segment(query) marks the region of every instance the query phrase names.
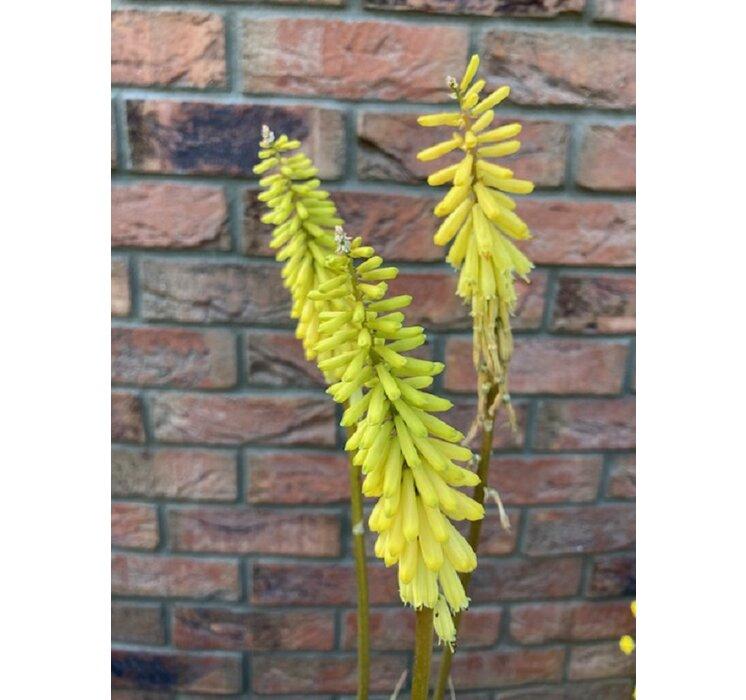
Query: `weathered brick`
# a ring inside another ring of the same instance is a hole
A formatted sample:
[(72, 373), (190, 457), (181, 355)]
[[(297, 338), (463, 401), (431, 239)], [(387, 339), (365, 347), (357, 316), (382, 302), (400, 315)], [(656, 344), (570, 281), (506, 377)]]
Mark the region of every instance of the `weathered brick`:
[(594, 4), (594, 19), (597, 21), (603, 21), (634, 25), (636, 22), (636, 0), (596, 0)]
[(112, 246), (128, 246), (144, 248), (203, 248), (227, 250), (230, 246), (228, 227), (228, 207), (224, 191), (218, 187), (184, 185), (172, 183), (148, 183), (113, 185), (111, 197)]
[(535, 198), (526, 200), (520, 204), (520, 213), (532, 230), (533, 238), (522, 243), (522, 248), (532, 261), (539, 264), (626, 266), (635, 265), (635, 204), (630, 202), (540, 200)]
[(632, 449), (635, 445), (635, 401), (632, 396), (617, 399), (575, 400), (547, 400), (539, 403), (537, 429), (534, 446), (540, 449), (570, 450), (575, 449)]
[(140, 399), (136, 394), (125, 392), (113, 392), (111, 396), (111, 417), (112, 425), (111, 432), (113, 441), (130, 442), (144, 442), (145, 437)]
[(243, 60), (244, 91), (250, 93), (267, 93), (278, 92), (284, 95), (309, 96), (321, 95), (346, 99), (370, 99), (442, 102), (449, 99), (443, 76), (457, 72), (467, 57), (468, 36), (465, 28), (440, 25), (418, 25), (373, 21), (351, 22), (313, 18), (301, 19), (280, 18), (262, 19), (253, 18), (245, 19), (243, 30), (244, 47)]
[(606, 108), (633, 108), (635, 104), (635, 40), (624, 36), (593, 35), (585, 36), (567, 32), (539, 32), (507, 31), (495, 29), (484, 33), (481, 44), (484, 70), (489, 85), (509, 84), (511, 88), (511, 99), (521, 105), (564, 105)]
[(633, 333), (635, 329), (636, 297), (636, 285), (634, 276), (604, 275), (572, 275), (566, 274), (559, 277), (553, 312), (552, 323), (553, 330), (558, 331), (593, 333)]
[(139, 450), (116, 448), (112, 451), (112, 495), (122, 497), (141, 497), (200, 500), (233, 501), (237, 494), (237, 471), (235, 454), (229, 452), (186, 449)]
[(603, 639), (616, 639), (625, 634), (631, 634), (634, 630), (634, 618), (631, 614), (628, 601), (613, 601), (615, 602), (551, 603), (528, 604), (513, 606), (510, 613), (510, 634), (517, 641), (524, 644), (546, 643), (550, 642)]
[(111, 312), (112, 316), (125, 316), (129, 315), (131, 307), (131, 300), (129, 280), (129, 269), (127, 260), (118, 258), (111, 261)]
[[(356, 605), (355, 573), (351, 565), (332, 563), (281, 563), (260, 561), (253, 563), (251, 575), (253, 587), (250, 593), (250, 602), (260, 605)], [(398, 585), (395, 573), (379, 564), (368, 564), (368, 574), (371, 604), (399, 603)]]
[(624, 192), (634, 192), (636, 184), (635, 153), (636, 147), (636, 128), (634, 124), (619, 126), (594, 125), (585, 128), (579, 157), (576, 181), (582, 187), (593, 190)]
[(117, 129), (115, 115), (115, 108), (112, 103), (111, 112), (111, 169), (114, 170), (117, 166), (118, 162), (117, 157)]
[(597, 557), (594, 558), (591, 570), (591, 574), (587, 588), (587, 596), (592, 597), (625, 596), (634, 596), (636, 592), (636, 566), (634, 554), (622, 554)]
[[(519, 399), (511, 401), (516, 417), (516, 433), (511, 428), (505, 411), (501, 410), (497, 415), (493, 437), (493, 448), (499, 448), (520, 449), (525, 443), (525, 433), (528, 415), (528, 403)], [(471, 397), (464, 395), (452, 397), (454, 405), (448, 414), (448, 422), (466, 435), (475, 418), (477, 411), (476, 401)], [(469, 445), (474, 450), (478, 450), (480, 445), (480, 436), (476, 434)]]
[(249, 330), (245, 336), (245, 376), (248, 384), (263, 386), (299, 388), (325, 386), (324, 378), (313, 362), (306, 359), (302, 343), (290, 332), (282, 332), (258, 330)]
[(164, 557), (130, 554), (115, 554), (112, 558), (112, 593), (119, 595), (142, 596), (179, 597), (225, 600), (237, 600), (240, 593), (239, 572), (237, 562), (229, 560), (198, 559), (172, 556)]
[(128, 688), (143, 691), (153, 690), (170, 691), (191, 691), (222, 695), (241, 692), (242, 686), (242, 667), (240, 655), (225, 656), (184, 654), (184, 653), (136, 651), (114, 649), (112, 653), (112, 687), (117, 688)]
[(505, 600), (529, 598), (534, 599), (565, 597), (577, 594), (580, 586), (581, 576), (581, 560), (574, 558), (529, 559), (489, 559), (481, 558), (471, 583), (469, 594), (474, 602), (497, 602)]
[(555, 685), (512, 690), (498, 693), (495, 700), (629, 700), (632, 694), (633, 685), (631, 680), (621, 679), (609, 680), (585, 683)]
[(161, 645), (165, 643), (165, 634), (162, 611), (160, 604), (133, 603), (118, 601), (111, 601), (111, 619), (112, 641), (137, 644)]
[(265, 510), (243, 506), (239, 508), (220, 507), (176, 508), (169, 510), (168, 517), (172, 548), (176, 551), (188, 551), (221, 553), (294, 555), (299, 556), (338, 556), (340, 552), (340, 521), (337, 515), (304, 511), (291, 511)]
[(613, 504), (608, 505), (549, 509), (530, 512), (525, 535), (524, 550), (529, 555), (592, 553), (634, 548), (635, 538), (635, 505)]
[(225, 30), (222, 18), (214, 13), (201, 12), (120, 10), (112, 12), (111, 37), (111, 82), (141, 86), (162, 85), (202, 88), (226, 86)]
[[(302, 697), (321, 692), (338, 693), (355, 693), (357, 688), (357, 662), (355, 654), (337, 654), (320, 656), (313, 654), (296, 654), (292, 656), (272, 656), (271, 661), (260, 656), (253, 656), (251, 664), (252, 689), (257, 693), (271, 694), (300, 693)], [(391, 691), (406, 665), (406, 660), (400, 656), (377, 654), (371, 658), (370, 669), (370, 691), (383, 693)]]
[[(357, 127), (358, 149), (357, 160), (357, 174), (363, 180), (392, 180), (401, 182), (416, 183), (423, 181), (431, 172), (454, 161), (455, 155), (438, 160), (437, 164), (416, 160), (417, 152), (449, 136), (452, 130), (444, 129), (423, 128), (417, 124), (415, 115), (368, 111), (362, 111), (358, 114)], [(522, 147), (518, 155), (505, 160), (505, 164), (515, 171), (517, 177), (530, 179), (539, 186), (554, 187), (563, 184), (569, 136), (569, 125), (561, 122), (524, 120), (520, 118), (523, 128), (520, 136)], [(512, 118), (506, 117), (499, 122), (507, 122)]]
[[(370, 643), (373, 650), (408, 650), (413, 647), (415, 616), (406, 611), (403, 615), (401, 607), (391, 609), (374, 609), (370, 611)], [(459, 631), (459, 648), (491, 646), (497, 640), (502, 612), (500, 608), (472, 606), (463, 618)], [(357, 612), (349, 609), (342, 614), (342, 649), (356, 649), (357, 621)]]
[(190, 322), (219, 322), (289, 324), (290, 295), (283, 287), (279, 267), (273, 263), (245, 264), (198, 261), (147, 259), (141, 263), (142, 311), (144, 318), (152, 320), (170, 320)]
[(562, 648), (549, 648), (538, 650), (514, 650), (506, 651), (500, 650), (461, 652), (454, 655), (452, 663), (452, 673), (454, 685), (459, 688), (492, 688), (499, 686), (519, 685), (545, 681), (559, 681), (562, 677), (565, 652)]
[(570, 659), (568, 671), (569, 680), (580, 680), (619, 676), (633, 676), (635, 668), (635, 655), (628, 656), (620, 652), (618, 642), (597, 643), (572, 647), (570, 651)]
[(236, 363), (236, 342), (232, 333), (218, 330), (200, 331), (184, 329), (145, 327), (135, 328), (119, 328), (112, 329), (112, 380), (117, 383), (151, 386), (173, 386), (183, 388), (226, 388), (235, 385), (237, 376)]
[(333, 403), (325, 397), (293, 396), (263, 396), (167, 393), (154, 397), (151, 406), (154, 432), (157, 439), (166, 442), (194, 442), (212, 444), (240, 444), (256, 442), (278, 445), (310, 444), (328, 446), (334, 445), (335, 424)]
[[(512, 529), (506, 531), (502, 526), (496, 507), (488, 499), (487, 513), (483, 519), (479, 542), (479, 554), (486, 556), (500, 556), (513, 553), (516, 548), (518, 533), (520, 529), (521, 512), (517, 509), (507, 508), (507, 515)], [(467, 536), (468, 526), (466, 522), (456, 524), (461, 533)]]
[[(577, 340), (553, 338), (520, 338), (515, 339), (515, 350), (510, 366), (510, 388), (512, 393), (595, 394), (612, 394), (621, 391), (625, 371), (628, 346), (626, 342)], [(466, 360), (471, 357), (472, 339), (453, 337), (446, 341), (446, 368), (444, 384), (448, 390), (473, 392), (476, 387), (476, 374), (472, 363)]]
[(312, 452), (293, 452), (289, 453), (273, 452), (246, 452), (244, 459), (246, 466), (246, 500), (251, 503), (314, 504), (335, 503), (345, 501), (349, 496), (348, 457), (343, 453), (323, 454)]
[(258, 162), (257, 149), (262, 124), (271, 124), (276, 134), (285, 133), (302, 141), (304, 150), (315, 162), (321, 178), (332, 179), (341, 176), (344, 159), (344, 129), (342, 111), (302, 106), (252, 105), (156, 100), (128, 100), (126, 107), (132, 166), (136, 171), (254, 177), (252, 167)]
[(610, 471), (606, 493), (607, 497), (631, 499), (635, 498), (636, 492), (636, 462), (635, 455), (624, 455), (615, 458)]
[(332, 611), (247, 611), (220, 607), (188, 606), (175, 606), (173, 622), (173, 638), (175, 647), (185, 649), (247, 651), (294, 650), (331, 650), (334, 645), (334, 620)]
[(497, 488), (504, 503), (519, 505), (550, 503), (560, 503), (566, 501), (590, 501), (596, 498), (602, 470), (602, 458), (593, 456), (547, 456), (511, 457), (495, 456), (491, 461), (488, 480), (491, 485)]
[(487, 16), (526, 17), (553, 17), (567, 13), (578, 13), (583, 11), (586, 0), (525, 0), (518, 2), (511, 0), (364, 0), (364, 7), (371, 9), (416, 12), (429, 12), (445, 14)]
[(137, 549), (153, 549), (158, 545), (159, 537), (156, 506), (148, 504), (126, 503), (113, 503), (111, 507), (111, 533), (113, 546)]

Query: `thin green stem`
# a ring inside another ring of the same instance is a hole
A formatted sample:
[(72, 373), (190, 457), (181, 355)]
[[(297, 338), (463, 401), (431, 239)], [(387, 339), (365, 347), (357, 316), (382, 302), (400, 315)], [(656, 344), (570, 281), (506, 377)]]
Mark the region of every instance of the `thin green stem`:
[(411, 700), (427, 700), (429, 689), (430, 670), (433, 641), (433, 609), (424, 606), (416, 611), (415, 640), (415, 650), (413, 674)]

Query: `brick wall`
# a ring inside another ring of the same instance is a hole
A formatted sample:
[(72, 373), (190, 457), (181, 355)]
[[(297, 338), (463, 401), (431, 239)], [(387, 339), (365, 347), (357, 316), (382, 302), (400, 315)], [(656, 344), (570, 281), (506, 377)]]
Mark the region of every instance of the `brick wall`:
[[(617, 651), (616, 638), (631, 629), (627, 603), (634, 592), (634, 144), (634, 1), (609, 0), (310, 0), (302, 5), (174, 0), (166, 6), (156, 2), (116, 3), (112, 16), (112, 127), (113, 497), (113, 686), (116, 700), (268, 696), (332, 698), (354, 693), (354, 603), (345, 464), (335, 413), (317, 372), (304, 361), (287, 316), (288, 300), (267, 246), (269, 229), (259, 223), (252, 170), (261, 122), (303, 139), (354, 233), (363, 235), (403, 269), (395, 289), (415, 294), (412, 319), (430, 330), (429, 352), (449, 365), (437, 388), (455, 401), (454, 420), (465, 427), (474, 409), (467, 314), (453, 294), (455, 277), (432, 242), (432, 195), (414, 153), (432, 138), (415, 124), (415, 115), (445, 99), (444, 75), (460, 71), (470, 50), (481, 52), (490, 84), (510, 83), (513, 97), (499, 115), (524, 122), (524, 147), (515, 170), (539, 185), (521, 209), (536, 235), (526, 249), (537, 265), (531, 286), (521, 290), (512, 385), (521, 425), (517, 437), (498, 430), (491, 481), (500, 487), (515, 528), (503, 534), (490, 514), (453, 674), (461, 699), (629, 698), (633, 663)], [(386, 698), (410, 660), (412, 617), (398, 606), (394, 574), (373, 563), (371, 569), (374, 690)]]

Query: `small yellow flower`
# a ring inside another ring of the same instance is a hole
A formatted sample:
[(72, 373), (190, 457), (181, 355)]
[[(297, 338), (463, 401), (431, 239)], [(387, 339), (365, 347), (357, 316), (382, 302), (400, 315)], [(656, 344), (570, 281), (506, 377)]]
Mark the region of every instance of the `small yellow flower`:
[(624, 635), (619, 642), (619, 646), (622, 652), (626, 655), (630, 655), (635, 649), (635, 642), (633, 638), (628, 635)]

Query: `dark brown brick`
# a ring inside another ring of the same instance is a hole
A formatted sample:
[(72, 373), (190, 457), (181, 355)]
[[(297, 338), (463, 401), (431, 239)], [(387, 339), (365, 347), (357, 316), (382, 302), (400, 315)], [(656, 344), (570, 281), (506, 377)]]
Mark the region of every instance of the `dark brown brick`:
[(635, 505), (609, 505), (562, 508), (539, 510), (530, 513), (525, 535), (524, 551), (530, 555), (593, 553), (633, 548), (635, 541)]
[(291, 396), (192, 394), (167, 393), (154, 397), (151, 406), (155, 437), (164, 442), (193, 442), (211, 444), (243, 444), (255, 442), (276, 445), (310, 444), (322, 446), (333, 446), (335, 432), (334, 405), (327, 397)]
[(636, 23), (636, 0), (596, 0), (594, 6), (594, 19), (597, 21), (605, 21), (633, 25)]
[(245, 333), (245, 370), (247, 383), (260, 386), (285, 387), (299, 388), (325, 386), (324, 378), (313, 362), (306, 359), (302, 343), (290, 332), (283, 332), (256, 330), (250, 330)]
[(176, 606), (174, 610), (173, 635), (174, 645), (181, 649), (247, 651), (296, 650), (332, 650), (334, 643), (334, 620), (332, 611), (246, 611), (220, 607), (188, 606)]
[(127, 100), (127, 122), (133, 167), (136, 171), (253, 177), (252, 168), (258, 161), (258, 146), (262, 124), (269, 124), (276, 134), (286, 133), (292, 138), (300, 139), (306, 152), (319, 169), (319, 177), (327, 179), (338, 178), (342, 172), (344, 156), (343, 115), (337, 110), (303, 106), (246, 105), (216, 103), (149, 100)]
[(635, 401), (632, 396), (617, 399), (559, 400), (546, 400), (539, 404), (537, 430), (535, 438), (535, 447), (542, 449), (564, 450), (581, 449), (632, 449), (635, 445)]
[(219, 553), (296, 555), (301, 556), (338, 556), (340, 552), (340, 523), (338, 515), (300, 511), (291, 511), (266, 510), (243, 506), (239, 508), (219, 507), (179, 508), (170, 509), (168, 516), (171, 544), (174, 550)]
[(597, 557), (593, 559), (591, 574), (587, 588), (588, 597), (634, 596), (636, 592), (636, 579), (635, 558), (634, 554), (622, 554)]
[(148, 259), (141, 263), (142, 312), (145, 319), (193, 322), (215, 322), (260, 323), (289, 325), (290, 295), (282, 286), (279, 266), (272, 263), (242, 264), (204, 261), (162, 260)]
[[(258, 18), (245, 19), (243, 27), (243, 61), (244, 91), (250, 93), (278, 93), (299, 96), (327, 96), (345, 99), (369, 99), (441, 102), (449, 99), (443, 76), (456, 72), (466, 59), (468, 38), (466, 28), (441, 25), (417, 25), (375, 21), (349, 22), (315, 18)], [(288, 55), (287, 46), (294, 46), (293, 55)]]
[(158, 545), (159, 537), (156, 506), (149, 504), (125, 503), (113, 503), (111, 507), (111, 523), (112, 545), (118, 547), (151, 550)]
[(173, 691), (191, 691), (222, 695), (241, 692), (242, 686), (242, 670), (240, 655), (222, 656), (176, 653), (114, 650), (112, 652), (112, 687), (117, 688), (126, 688), (144, 691), (152, 690)]
[(218, 330), (200, 331), (169, 328), (142, 327), (138, 328), (112, 328), (112, 380), (117, 383), (151, 386), (173, 386), (183, 388), (227, 388), (236, 384), (236, 342), (232, 333)]
[(133, 603), (118, 601), (111, 601), (111, 617), (112, 641), (137, 644), (160, 645), (165, 644), (165, 634), (162, 611), (160, 604)]
[(495, 29), (485, 33), (481, 42), (484, 72), (489, 77), (488, 85), (510, 84), (511, 88), (511, 99), (521, 105), (562, 105), (629, 109), (635, 106), (635, 40), (624, 36), (593, 35), (585, 36), (567, 32), (539, 32), (507, 31)]
[(228, 229), (228, 209), (224, 191), (218, 187), (184, 185), (172, 183), (138, 183), (112, 186), (112, 246), (128, 246), (146, 248), (205, 248), (226, 250), (231, 247)]
[(636, 287), (635, 278), (631, 276), (607, 275), (598, 276), (582, 275), (560, 275), (555, 299), (552, 322), (552, 329), (557, 331), (593, 333), (635, 333), (636, 296)]
[(615, 458), (610, 471), (606, 494), (608, 497), (615, 498), (634, 499), (636, 494), (636, 462), (635, 455), (624, 455)]
[(161, 85), (202, 88), (226, 86), (225, 31), (223, 21), (219, 15), (205, 12), (175, 12), (166, 11), (150, 12), (134, 10), (112, 11), (111, 36), (111, 56), (112, 82), (142, 86)]
[[(549, 338), (516, 338), (515, 350), (510, 366), (510, 388), (512, 393), (593, 394), (612, 394), (621, 391), (626, 368), (627, 342), (577, 340)], [(473, 365), (470, 361), (472, 339), (453, 337), (446, 341), (446, 368), (444, 385), (448, 390), (474, 392), (476, 387), (476, 375)]]
[(342, 502), (349, 498), (348, 457), (344, 453), (324, 454), (294, 451), (290, 453), (274, 452), (246, 453), (244, 459), (246, 466), (246, 500), (251, 503), (314, 504), (321, 504)]
[[(510, 427), (506, 411), (502, 408), (497, 414), (493, 436), (493, 448), (499, 448), (520, 449), (525, 443), (525, 433), (528, 415), (528, 406), (526, 402), (519, 399), (511, 401), (516, 417), (516, 432)], [(477, 410), (475, 400), (471, 397), (464, 395), (452, 397), (454, 405), (447, 415), (448, 422), (466, 435), (475, 418)], [(480, 437), (477, 433), (469, 444), (473, 451), (478, 451), (480, 444)]]
[(545, 681), (559, 681), (562, 677), (565, 652), (562, 648), (550, 648), (538, 650), (518, 650), (504, 651), (500, 650), (461, 652), (453, 656), (452, 673), (454, 685), (458, 688), (492, 688), (499, 686), (519, 685)]
[(586, 189), (621, 192), (634, 192), (636, 184), (635, 155), (636, 147), (636, 128), (634, 124), (619, 126), (596, 125), (585, 128), (578, 162), (577, 183)]
[(129, 554), (117, 554), (112, 557), (112, 592), (118, 595), (141, 596), (182, 597), (203, 599), (238, 600), (240, 586), (237, 562), (229, 560), (216, 560), (169, 556), (170, 557)]
[(581, 560), (574, 558), (530, 559), (491, 559), (481, 558), (473, 578), (469, 593), (474, 602), (499, 602), (505, 600), (529, 598), (534, 599), (565, 597), (577, 594), (580, 586), (581, 572)]
[(635, 671), (635, 654), (628, 656), (622, 653), (619, 648), (618, 642), (597, 643), (572, 647), (570, 651), (570, 660), (568, 674), (570, 680), (581, 680), (620, 676), (633, 676)]
[(145, 437), (143, 423), (142, 410), (140, 399), (136, 394), (124, 392), (113, 392), (111, 397), (112, 440), (124, 442), (144, 442)]
[(129, 315), (131, 308), (131, 300), (129, 280), (129, 270), (127, 261), (124, 259), (112, 259), (111, 264), (111, 315), (119, 317)]
[(511, 0), (363, 0), (364, 7), (371, 9), (411, 12), (428, 12), (444, 14), (488, 16), (525, 17), (553, 17), (568, 13), (581, 13), (587, 0), (524, 0), (518, 3)]
[(632, 695), (633, 683), (629, 680), (619, 679), (587, 683), (569, 684), (546, 686), (512, 690), (498, 693), (495, 700), (629, 700)]
[(235, 454), (229, 452), (186, 449), (137, 450), (116, 448), (112, 452), (112, 495), (122, 497), (136, 497), (228, 501), (235, 500), (237, 493), (237, 471)]

